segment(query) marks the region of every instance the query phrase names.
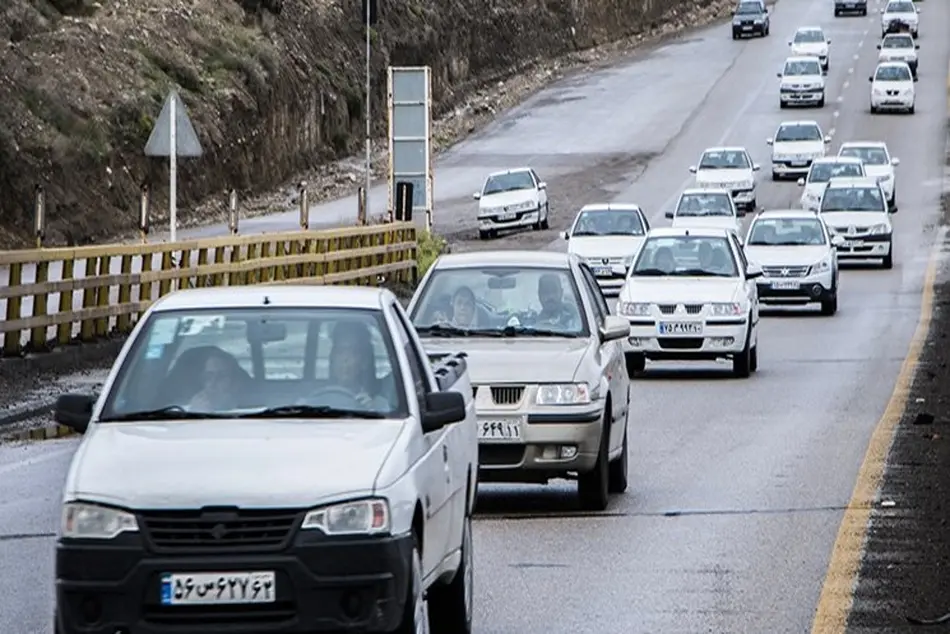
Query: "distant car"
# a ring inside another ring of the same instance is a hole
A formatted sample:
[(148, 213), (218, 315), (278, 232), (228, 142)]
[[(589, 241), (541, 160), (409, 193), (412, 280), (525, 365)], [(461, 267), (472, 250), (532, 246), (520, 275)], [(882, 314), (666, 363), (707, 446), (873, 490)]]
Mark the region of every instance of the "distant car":
[(885, 62), (879, 63), (873, 74), (869, 77), (870, 87), (870, 113), (877, 113), (885, 111), (901, 111), (910, 114), (914, 114), (916, 101), (915, 83), (917, 79), (906, 62)]
[(822, 191), (830, 179), (834, 177), (863, 177), (867, 176), (863, 161), (859, 158), (835, 156), (835, 157), (826, 156), (813, 161), (807, 175), (798, 180), (798, 185), (804, 188), (800, 201), (803, 209), (811, 211), (817, 211)]
[(764, 276), (757, 279), (759, 300), (763, 304), (794, 305), (820, 304), (822, 314), (831, 316), (837, 312), (839, 276), (836, 247), (845, 241), (839, 234), (832, 236), (819, 216), (804, 210), (769, 210), (759, 214), (751, 221), (744, 248), (747, 258), (761, 265)]
[(732, 30), (732, 39), (737, 40), (745, 36), (759, 35), (766, 38), (770, 32), (770, 14), (763, 0), (741, 0), (733, 11)]
[(754, 209), (756, 205), (756, 186), (754, 173), (760, 170), (760, 166), (753, 162), (751, 156), (744, 147), (714, 147), (705, 149), (696, 165), (689, 168), (690, 173), (695, 174), (695, 187), (701, 189), (722, 189), (730, 192), (737, 207)]
[(813, 56), (819, 59), (823, 71), (828, 72), (830, 65), (830, 47), (831, 41), (827, 39), (821, 27), (815, 26), (806, 26), (798, 29), (789, 44), (793, 56)]
[(909, 34), (887, 34), (877, 47), (880, 51), (879, 56), (879, 62), (906, 62), (910, 69), (915, 79), (918, 75), (919, 56), (917, 52), (920, 47)]
[(816, 56), (798, 56), (786, 58), (783, 71), (776, 74), (780, 79), (779, 91), (780, 95), (779, 108), (785, 108), (796, 105), (809, 105), (821, 108), (825, 103), (825, 80), (820, 59)]
[(756, 281), (763, 273), (758, 265), (747, 261), (737, 235), (725, 229), (658, 228), (650, 231), (631, 269), (617, 305), (617, 313), (630, 321), (630, 335), (624, 347), (628, 372), (634, 374), (642, 372), (647, 361), (732, 359), (733, 374), (744, 379), (758, 369), (758, 336), (759, 306)]
[(478, 211), (479, 239), (495, 237), (500, 230), (531, 228), (538, 230), (547, 229), (549, 225), (549, 208), (546, 183), (540, 179), (532, 168), (524, 167), (491, 173), (481, 189), (472, 196), (478, 201)]
[(842, 236), (845, 240), (837, 248), (838, 260), (881, 259), (884, 269), (893, 268), (893, 227), (888, 213), (896, 213), (896, 208), (888, 208), (884, 192), (879, 183), (872, 178), (858, 179), (832, 179), (825, 188), (819, 208), (819, 214), (832, 233)]
[(857, 14), (863, 16), (867, 16), (868, 12), (867, 5), (867, 0), (835, 0), (834, 5), (834, 16), (837, 17), (847, 14)]
[(666, 212), (666, 217), (672, 220), (672, 227), (677, 228), (720, 228), (735, 231), (739, 236), (740, 228), (740, 217), (747, 215), (745, 210), (739, 211), (728, 191), (721, 189), (705, 189), (691, 188), (682, 192), (673, 211)]
[(579, 211), (570, 229), (561, 234), (563, 239), (568, 241), (568, 253), (575, 254), (588, 264), (595, 276), (598, 284), (605, 295), (616, 295), (623, 285), (626, 274), (650, 227), (647, 217), (638, 205), (631, 203), (599, 203), (586, 205)]
[(889, 33), (909, 32), (916, 39), (919, 34), (919, 18), (920, 8), (911, 0), (889, 0), (881, 12), (881, 32), (882, 38)]
[(866, 174), (876, 180), (882, 187), (887, 197), (889, 208), (895, 208), (897, 204), (896, 168), (900, 163), (899, 159), (890, 155), (887, 143), (879, 141), (850, 141), (842, 144), (839, 149), (838, 156), (858, 158), (862, 160)]
[(806, 175), (813, 160), (825, 156), (827, 145), (831, 143), (831, 138), (825, 135), (817, 121), (811, 120), (783, 121), (778, 127), (774, 136), (765, 141), (772, 147), (772, 180), (776, 181), (785, 178)]

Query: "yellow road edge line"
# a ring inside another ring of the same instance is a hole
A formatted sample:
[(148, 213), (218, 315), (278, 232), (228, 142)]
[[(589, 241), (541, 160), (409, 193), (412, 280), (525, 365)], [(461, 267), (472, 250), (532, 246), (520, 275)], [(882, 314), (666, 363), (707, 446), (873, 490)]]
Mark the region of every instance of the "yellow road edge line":
[(867, 451), (858, 473), (856, 484), (840, 524), (823, 584), (811, 630), (811, 634), (845, 634), (853, 605), (855, 588), (862, 561), (872, 508), (882, 482), (887, 457), (894, 440), (896, 429), (905, 411), (916, 370), (932, 322), (935, 287), (941, 244), (939, 237), (932, 249), (925, 275), (921, 299), (920, 316), (906, 356), (901, 366), (893, 392), (872, 434)]

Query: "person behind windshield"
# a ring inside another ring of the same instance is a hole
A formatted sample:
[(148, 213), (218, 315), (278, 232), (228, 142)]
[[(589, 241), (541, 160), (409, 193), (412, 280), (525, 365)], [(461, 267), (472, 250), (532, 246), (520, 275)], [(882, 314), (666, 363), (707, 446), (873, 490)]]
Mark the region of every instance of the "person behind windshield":
[(576, 312), (563, 300), (563, 290), (559, 275), (548, 273), (540, 276), (538, 283), (538, 298), (542, 308), (537, 317), (538, 324), (554, 325), (566, 328), (575, 326)]
[(478, 327), (478, 314), (476, 306), (476, 299), (474, 293), (470, 287), (463, 285), (456, 289), (452, 297), (452, 316), (450, 324), (456, 328), (473, 329)]
[(676, 268), (676, 262), (671, 249), (668, 247), (659, 247), (653, 255), (653, 267), (658, 270), (662, 271), (666, 274), (670, 274), (674, 272)]
[(728, 275), (732, 275), (732, 268), (729, 264), (729, 258), (722, 247), (714, 247), (712, 251), (709, 264), (708, 266), (703, 267), (704, 271), (715, 274)]
[(699, 244), (698, 253), (698, 258), (701, 268), (708, 269), (711, 265), (712, 255), (712, 247), (706, 241)]
[(239, 382), (239, 378), (242, 371), (237, 361), (230, 355), (216, 347), (212, 347), (205, 358), (201, 375), (202, 388), (187, 402), (187, 407), (190, 411), (201, 412), (214, 412), (225, 410), (236, 409), (238, 405), (237, 401), (241, 392)]
[(338, 388), (350, 393), (356, 403), (365, 408), (377, 411), (387, 411), (391, 408), (387, 398), (381, 394), (381, 385), (376, 375), (375, 358), (370, 331), (364, 324), (354, 321), (338, 322), (333, 330), (331, 347), (329, 357), (329, 378), (328, 387)]

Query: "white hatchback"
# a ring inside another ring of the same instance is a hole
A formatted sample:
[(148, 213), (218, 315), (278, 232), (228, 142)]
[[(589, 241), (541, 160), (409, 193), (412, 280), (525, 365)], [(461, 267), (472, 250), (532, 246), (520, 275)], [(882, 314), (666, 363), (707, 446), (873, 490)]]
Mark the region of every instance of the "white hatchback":
[(772, 147), (772, 180), (776, 181), (789, 176), (797, 177), (807, 174), (811, 164), (816, 159), (825, 156), (827, 146), (831, 141), (830, 136), (825, 136), (817, 121), (811, 120), (787, 121), (781, 123), (776, 131), (774, 137), (767, 139), (766, 143)]
[(754, 209), (756, 205), (756, 185), (754, 173), (761, 167), (753, 162), (751, 156), (744, 147), (714, 147), (705, 149), (697, 165), (689, 167), (689, 172), (695, 174), (695, 187), (703, 189), (721, 189), (730, 192), (737, 207)]
[(789, 44), (792, 54), (796, 56), (810, 56), (817, 57), (820, 61), (822, 69), (827, 72), (830, 65), (830, 47), (831, 41), (827, 39), (821, 27), (815, 26), (805, 26), (798, 29)]
[(873, 75), (869, 77), (870, 86), (870, 113), (877, 113), (883, 111), (902, 111), (912, 115), (915, 111), (916, 94), (915, 85), (916, 80), (907, 62), (883, 62), (878, 65)]
[(562, 233), (561, 237), (568, 242), (568, 253), (576, 255), (587, 263), (604, 295), (616, 295), (623, 286), (626, 274), (650, 227), (648, 219), (639, 206), (631, 203), (599, 203), (586, 205), (579, 211), (570, 229)]
[(712, 188), (707, 189), (699, 188), (691, 188), (683, 191), (680, 196), (674, 210), (666, 212), (666, 218), (671, 219), (673, 228), (720, 228), (740, 233), (740, 218), (746, 215), (745, 209), (740, 211), (734, 203), (729, 192), (725, 190)]
[(822, 192), (831, 178), (840, 177), (854, 177), (859, 178), (867, 176), (863, 162), (860, 158), (836, 156), (827, 156), (814, 160), (806, 177), (800, 178), (797, 182), (799, 186), (804, 188), (800, 201), (803, 209), (817, 212)]
[(832, 179), (825, 188), (819, 208), (819, 214), (832, 234), (840, 235), (844, 240), (837, 249), (838, 260), (854, 260), (881, 259), (885, 269), (893, 268), (893, 228), (889, 214), (897, 212), (895, 208), (888, 209), (885, 194), (879, 183), (871, 178), (858, 179)]

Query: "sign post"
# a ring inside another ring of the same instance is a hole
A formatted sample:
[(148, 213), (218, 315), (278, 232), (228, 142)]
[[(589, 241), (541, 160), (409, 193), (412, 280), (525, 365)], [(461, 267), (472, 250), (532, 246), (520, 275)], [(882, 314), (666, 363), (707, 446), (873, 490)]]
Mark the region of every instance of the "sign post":
[(429, 66), (421, 67), (390, 67), (388, 81), (389, 135), (389, 172), (388, 176), (389, 212), (391, 218), (395, 209), (397, 183), (410, 183), (412, 195), (411, 210), (412, 216), (425, 218), (425, 229), (431, 232), (433, 199), (431, 132), (431, 72)]
[(201, 156), (203, 152), (201, 145), (185, 106), (177, 92), (173, 89), (167, 97), (144, 150), (146, 156), (155, 157), (169, 157), (169, 204), (170, 242), (177, 242), (177, 158), (196, 158)]

